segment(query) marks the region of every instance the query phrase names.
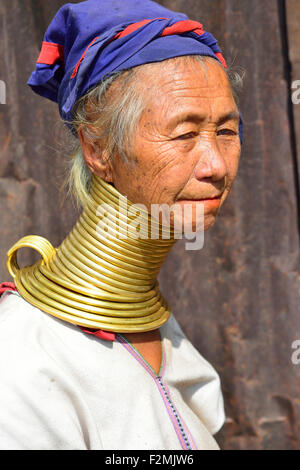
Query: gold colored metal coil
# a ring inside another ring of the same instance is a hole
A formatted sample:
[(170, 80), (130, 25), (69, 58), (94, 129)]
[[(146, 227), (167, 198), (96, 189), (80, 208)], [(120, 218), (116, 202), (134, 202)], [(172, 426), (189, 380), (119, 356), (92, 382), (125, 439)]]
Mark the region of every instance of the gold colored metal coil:
[[(46, 239), (36, 236), (28, 236), (21, 239), (9, 250), (7, 263), (8, 269), (14, 280), (19, 292), (29, 303), (58, 318), (81, 326), (123, 333), (148, 331), (159, 328), (170, 316), (169, 306), (159, 291), (157, 276), (164, 260), (176, 240), (173, 232), (152, 219), (150, 214), (142, 208), (138, 211), (132, 210), (133, 204), (110, 184), (95, 176), (92, 180), (91, 189), (91, 201), (87, 204), (73, 229), (60, 246), (56, 249)], [(30, 247), (38, 251), (43, 258), (31, 266), (19, 268), (17, 261), (17, 251), (23, 247)], [(150, 239), (150, 228), (156, 227), (159, 239)], [(135, 217), (139, 219), (135, 226)]]

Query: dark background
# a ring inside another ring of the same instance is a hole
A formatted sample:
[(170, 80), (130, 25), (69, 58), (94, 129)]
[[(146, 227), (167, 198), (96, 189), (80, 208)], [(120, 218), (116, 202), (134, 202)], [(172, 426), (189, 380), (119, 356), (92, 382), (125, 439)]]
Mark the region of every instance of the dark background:
[[(300, 367), (291, 363), (292, 341), (300, 339), (299, 218), (299, 193), (300, 105), (293, 105), (291, 99), (291, 82), (300, 78), (300, 0), (160, 0), (161, 4), (188, 14), (190, 18), (200, 21), (218, 40), (228, 63), (241, 66), (246, 70), (245, 84), (240, 103), (245, 122), (245, 136), (238, 178), (215, 226), (206, 234), (204, 248), (200, 251), (185, 251), (183, 241), (177, 242), (160, 273), (161, 287), (185, 333), (206, 359), (214, 365), (221, 377), (227, 416), (226, 423), (216, 437), (222, 449), (300, 449)], [(28, 234), (37, 234), (47, 237), (56, 247), (71, 228), (78, 214), (69, 201), (64, 199), (59, 191), (63, 178), (68, 150), (65, 142), (64, 127), (60, 122), (56, 105), (34, 94), (26, 84), (35, 64), (46, 28), (59, 7), (67, 2), (58, 0), (0, 0), (0, 79), (6, 82), (7, 91), (6, 104), (0, 105), (0, 205), (1, 211), (0, 280), (10, 280), (5, 265), (7, 249), (21, 237)], [(23, 255), (23, 262), (31, 263), (34, 256), (29, 252)]]

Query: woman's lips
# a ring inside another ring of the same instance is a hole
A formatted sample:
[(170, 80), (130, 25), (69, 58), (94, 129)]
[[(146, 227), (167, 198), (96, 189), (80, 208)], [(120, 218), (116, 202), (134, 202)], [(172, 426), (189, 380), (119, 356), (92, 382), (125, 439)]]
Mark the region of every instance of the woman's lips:
[(204, 206), (210, 207), (212, 208), (217, 207), (220, 205), (221, 199), (221, 195), (220, 197), (204, 199), (183, 199), (176, 201), (183, 204), (189, 203), (191, 204), (196, 203), (204, 203)]

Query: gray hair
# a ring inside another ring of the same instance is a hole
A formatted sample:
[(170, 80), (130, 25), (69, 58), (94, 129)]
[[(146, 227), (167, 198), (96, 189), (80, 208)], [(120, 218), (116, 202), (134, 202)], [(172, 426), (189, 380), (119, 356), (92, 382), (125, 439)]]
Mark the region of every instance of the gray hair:
[[(130, 149), (131, 138), (137, 127), (146, 104), (142, 94), (138, 91), (137, 82), (140, 69), (150, 68), (170, 61), (179, 60), (190, 63), (197, 61), (206, 71), (206, 63), (209, 59), (215, 62), (214, 58), (196, 55), (192, 56), (177, 57), (158, 63), (145, 64), (131, 69), (115, 73), (101, 80), (99, 84), (78, 100), (74, 108), (73, 117), (71, 124), (75, 132), (80, 128), (91, 144), (95, 144), (101, 140), (107, 154), (112, 159), (117, 151), (128, 165), (132, 164), (128, 157)], [(68, 188), (68, 192), (73, 196), (78, 206), (86, 204), (89, 199), (89, 186), (92, 174), (85, 161), (79, 141), (77, 138), (71, 152), (67, 177), (65, 184)], [(234, 99), (238, 105), (238, 93), (242, 88), (244, 71), (240, 68), (230, 68), (226, 69), (220, 64), (226, 72), (230, 83)], [(109, 92), (113, 83), (118, 85), (118, 90), (122, 89), (122, 93)]]

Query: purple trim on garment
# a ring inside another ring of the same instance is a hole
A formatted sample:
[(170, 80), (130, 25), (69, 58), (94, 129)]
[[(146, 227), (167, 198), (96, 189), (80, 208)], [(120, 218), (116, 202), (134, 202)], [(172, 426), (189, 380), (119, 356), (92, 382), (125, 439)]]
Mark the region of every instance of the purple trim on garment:
[[(170, 392), (168, 388), (162, 379), (165, 369), (165, 354), (163, 348), (163, 361), (160, 372), (162, 374), (157, 376), (152, 368), (141, 356), (131, 343), (126, 340), (121, 334), (117, 334), (116, 339), (143, 367), (153, 378), (160, 394), (177, 436), (183, 450), (189, 450), (198, 449), (186, 425), (177, 410), (171, 399)], [(193, 445), (191, 443), (188, 436), (191, 438)]]

